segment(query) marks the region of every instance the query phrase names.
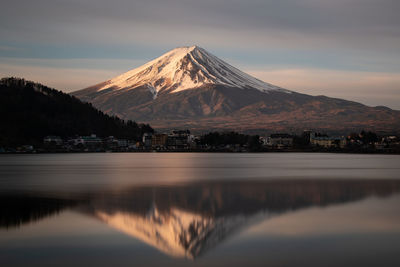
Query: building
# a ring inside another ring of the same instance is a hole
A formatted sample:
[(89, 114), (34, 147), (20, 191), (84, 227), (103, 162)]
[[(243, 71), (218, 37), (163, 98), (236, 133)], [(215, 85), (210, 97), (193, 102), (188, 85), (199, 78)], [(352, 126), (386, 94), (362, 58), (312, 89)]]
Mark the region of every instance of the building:
[(267, 143), (268, 137), (266, 137), (260, 136), (259, 139), (260, 143), (265, 146), (267, 145)]
[(151, 142), (152, 148), (157, 149), (162, 149), (166, 148), (167, 144), (168, 135), (166, 134), (154, 134), (153, 136), (152, 134), (152, 138)]
[(189, 135), (188, 138), (188, 144), (189, 148), (194, 149), (196, 149), (198, 145), (199, 141), (200, 143), (200, 138), (198, 136), (194, 135)]
[(293, 136), (285, 133), (278, 133), (276, 134), (271, 134), (266, 140), (266, 145), (270, 147), (281, 149), (284, 148), (288, 148), (293, 146)]
[(47, 136), (43, 139), (44, 145), (49, 146), (61, 146), (63, 145), (63, 141), (60, 136)]
[(119, 143), (119, 140), (115, 138), (113, 137), (115, 136), (110, 136), (105, 138), (104, 138), (103, 142), (105, 145), (107, 149), (117, 149), (119, 146), (118, 141)]
[(68, 141), (70, 145), (73, 145), (74, 147), (81, 148), (85, 147), (88, 148), (93, 149), (103, 147), (104, 144), (102, 139), (98, 137), (94, 134), (93, 134), (89, 136), (81, 136), (71, 139)]
[(189, 146), (190, 132), (189, 130), (174, 130), (168, 135), (167, 144), (167, 148), (171, 150), (183, 150), (188, 149)]
[(152, 133), (144, 133), (142, 137), (142, 140), (144, 148), (149, 149), (152, 147)]
[(346, 138), (342, 137), (333, 136), (329, 136), (325, 134), (321, 134), (315, 133), (314, 132), (310, 134), (310, 144), (314, 146), (319, 146), (327, 148), (334, 147), (344, 148), (346, 145)]
[(103, 141), (104, 144), (107, 149), (111, 149), (114, 150), (124, 148), (128, 148), (129, 144), (128, 140), (124, 139), (118, 139), (113, 136), (111, 136), (104, 138)]
[(95, 135), (97, 134), (93, 134), (89, 136), (83, 136), (82, 138), (86, 146), (99, 146), (103, 144), (103, 140), (100, 138)]
[(127, 148), (129, 145), (129, 141), (126, 139), (118, 139), (117, 143), (119, 148)]

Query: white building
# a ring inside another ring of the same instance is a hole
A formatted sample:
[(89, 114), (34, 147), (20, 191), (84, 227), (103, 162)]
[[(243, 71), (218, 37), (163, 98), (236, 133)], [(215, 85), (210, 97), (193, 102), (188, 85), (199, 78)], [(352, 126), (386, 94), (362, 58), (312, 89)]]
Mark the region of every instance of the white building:
[(270, 147), (279, 148), (288, 148), (293, 146), (293, 136), (283, 133), (279, 133), (281, 134), (271, 134), (266, 140), (266, 145)]
[(315, 146), (320, 146), (328, 148), (331, 147), (337, 147), (344, 148), (346, 145), (346, 138), (342, 137), (332, 136), (325, 135), (313, 133), (311, 133), (310, 136), (310, 143)]

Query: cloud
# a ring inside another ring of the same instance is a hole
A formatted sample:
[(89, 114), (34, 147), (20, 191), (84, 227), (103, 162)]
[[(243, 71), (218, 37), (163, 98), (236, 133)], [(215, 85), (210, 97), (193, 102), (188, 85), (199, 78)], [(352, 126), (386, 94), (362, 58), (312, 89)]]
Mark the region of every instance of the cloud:
[[(35, 78), (60, 88), (78, 88), (104, 80), (116, 74), (135, 67), (177, 46), (197, 44), (239, 67), (243, 66), (266, 81), (303, 92), (348, 98), (372, 105), (383, 104), (400, 109), (398, 78), (394, 77), (400, 72), (400, 0), (250, 0), (117, 0), (113, 1), (103, 0), (3, 0), (0, 21), (0, 51), (2, 75), (18, 75)], [(74, 58), (87, 58), (86, 64), (79, 62)], [(137, 59), (130, 61), (111, 61), (117, 59)], [(39, 58), (55, 60), (38, 62)], [(20, 63), (11, 58), (21, 58)], [(36, 58), (28, 62), (27, 58)], [(91, 60), (100, 60), (95, 64)]]
[[(2, 4), (2, 15), (0, 19), (1, 46), (10, 47), (24, 46), (25, 50), (21, 57), (65, 57), (66, 51), (69, 57), (142, 58), (142, 53), (149, 54), (150, 49), (157, 56), (169, 49), (179, 46), (196, 44), (219, 54), (229, 50), (228, 58), (242, 52), (256, 52), (261, 58), (263, 54), (276, 54), (275, 62), (291, 60), (288, 55), (305, 67), (313, 63), (316, 68), (316, 62), (326, 68), (332, 68), (331, 62), (341, 59), (340, 68), (362, 69), (366, 65), (375, 71), (400, 69), (400, 19), (397, 13), (400, 7), (400, 2), (392, 0), (284, 0), (280, 1), (264, 0), (205, 0), (201, 1), (187, 0), (117, 0), (113, 1), (99, 0), (39, 0), (35, 1), (21, 0), (5, 0)], [(0, 55), (18, 57), (20, 53), (0, 50)], [(99, 51), (103, 49), (105, 53), (93, 55), (94, 51)], [(247, 59), (242, 56), (242, 63), (252, 63)]]
[(36, 42), (107, 42), (114, 43), (151, 42), (156, 40), (164, 45), (176, 40), (180, 42), (186, 38), (197, 42), (203, 40), (225, 45), (234, 39), (236, 44), (254, 45), (253, 39), (263, 41), (265, 46), (278, 41), (281, 45), (294, 45), (290, 40), (297, 40), (296, 45), (309, 45), (315, 42), (324, 45), (338, 45), (358, 47), (395, 49), (399, 43), (400, 27), (400, 20), (396, 10), (400, 8), (399, 2), (391, 0), (341, 0), (337, 1), (323, 0), (284, 0), (280, 1), (256, 0), (243, 1), (233, 0), (205, 0), (201, 1), (167, 0), (143, 0), (131, 1), (125, 0), (107, 1), (103, 0), (65, 1), (59, 0), (15, 1), (5, 0), (2, 6), (3, 14), (0, 20), (2, 25), (0, 33), (7, 33), (8, 38)]

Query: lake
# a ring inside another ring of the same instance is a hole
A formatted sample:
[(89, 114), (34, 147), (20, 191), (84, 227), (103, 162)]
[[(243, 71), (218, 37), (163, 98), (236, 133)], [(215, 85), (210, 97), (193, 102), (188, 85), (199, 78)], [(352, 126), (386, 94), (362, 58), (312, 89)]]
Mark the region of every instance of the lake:
[(79, 154), (44, 154), (0, 155), (0, 266), (111, 266), (347, 266), (400, 266), (400, 155), (337, 154), (323, 153), (105, 153), (83, 153)]

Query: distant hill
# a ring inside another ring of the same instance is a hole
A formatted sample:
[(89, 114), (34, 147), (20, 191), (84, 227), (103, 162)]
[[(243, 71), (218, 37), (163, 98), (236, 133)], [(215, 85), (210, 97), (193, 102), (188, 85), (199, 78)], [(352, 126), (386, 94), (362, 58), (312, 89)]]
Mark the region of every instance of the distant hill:
[(37, 83), (18, 78), (4, 78), (0, 80), (0, 146), (11, 146), (29, 144), (37, 145), (42, 143), (43, 137), (50, 135), (57, 135), (63, 137), (78, 135), (85, 135), (96, 134), (99, 136), (108, 136), (112, 135), (118, 138), (125, 138), (139, 140), (144, 132), (154, 131), (149, 125), (142, 124), (138, 124), (132, 121), (125, 122), (117, 117), (107, 115), (93, 107), (88, 103), (83, 103), (75, 97)]
[(363, 129), (383, 133), (400, 133), (400, 112), (386, 107), (370, 107), (356, 102), (322, 96), (313, 96), (290, 91), (259, 80), (241, 71), (201, 48), (194, 46), (177, 48), (142, 66), (122, 74), (114, 78), (73, 93), (71, 93), (83, 101), (92, 103), (96, 107), (108, 114), (116, 115), (122, 118), (149, 122), (156, 129), (187, 128), (194, 132), (208, 132), (214, 130), (232, 130), (250, 133), (276, 132), (280, 131), (299, 132), (305, 129), (339, 133), (359, 132)]

